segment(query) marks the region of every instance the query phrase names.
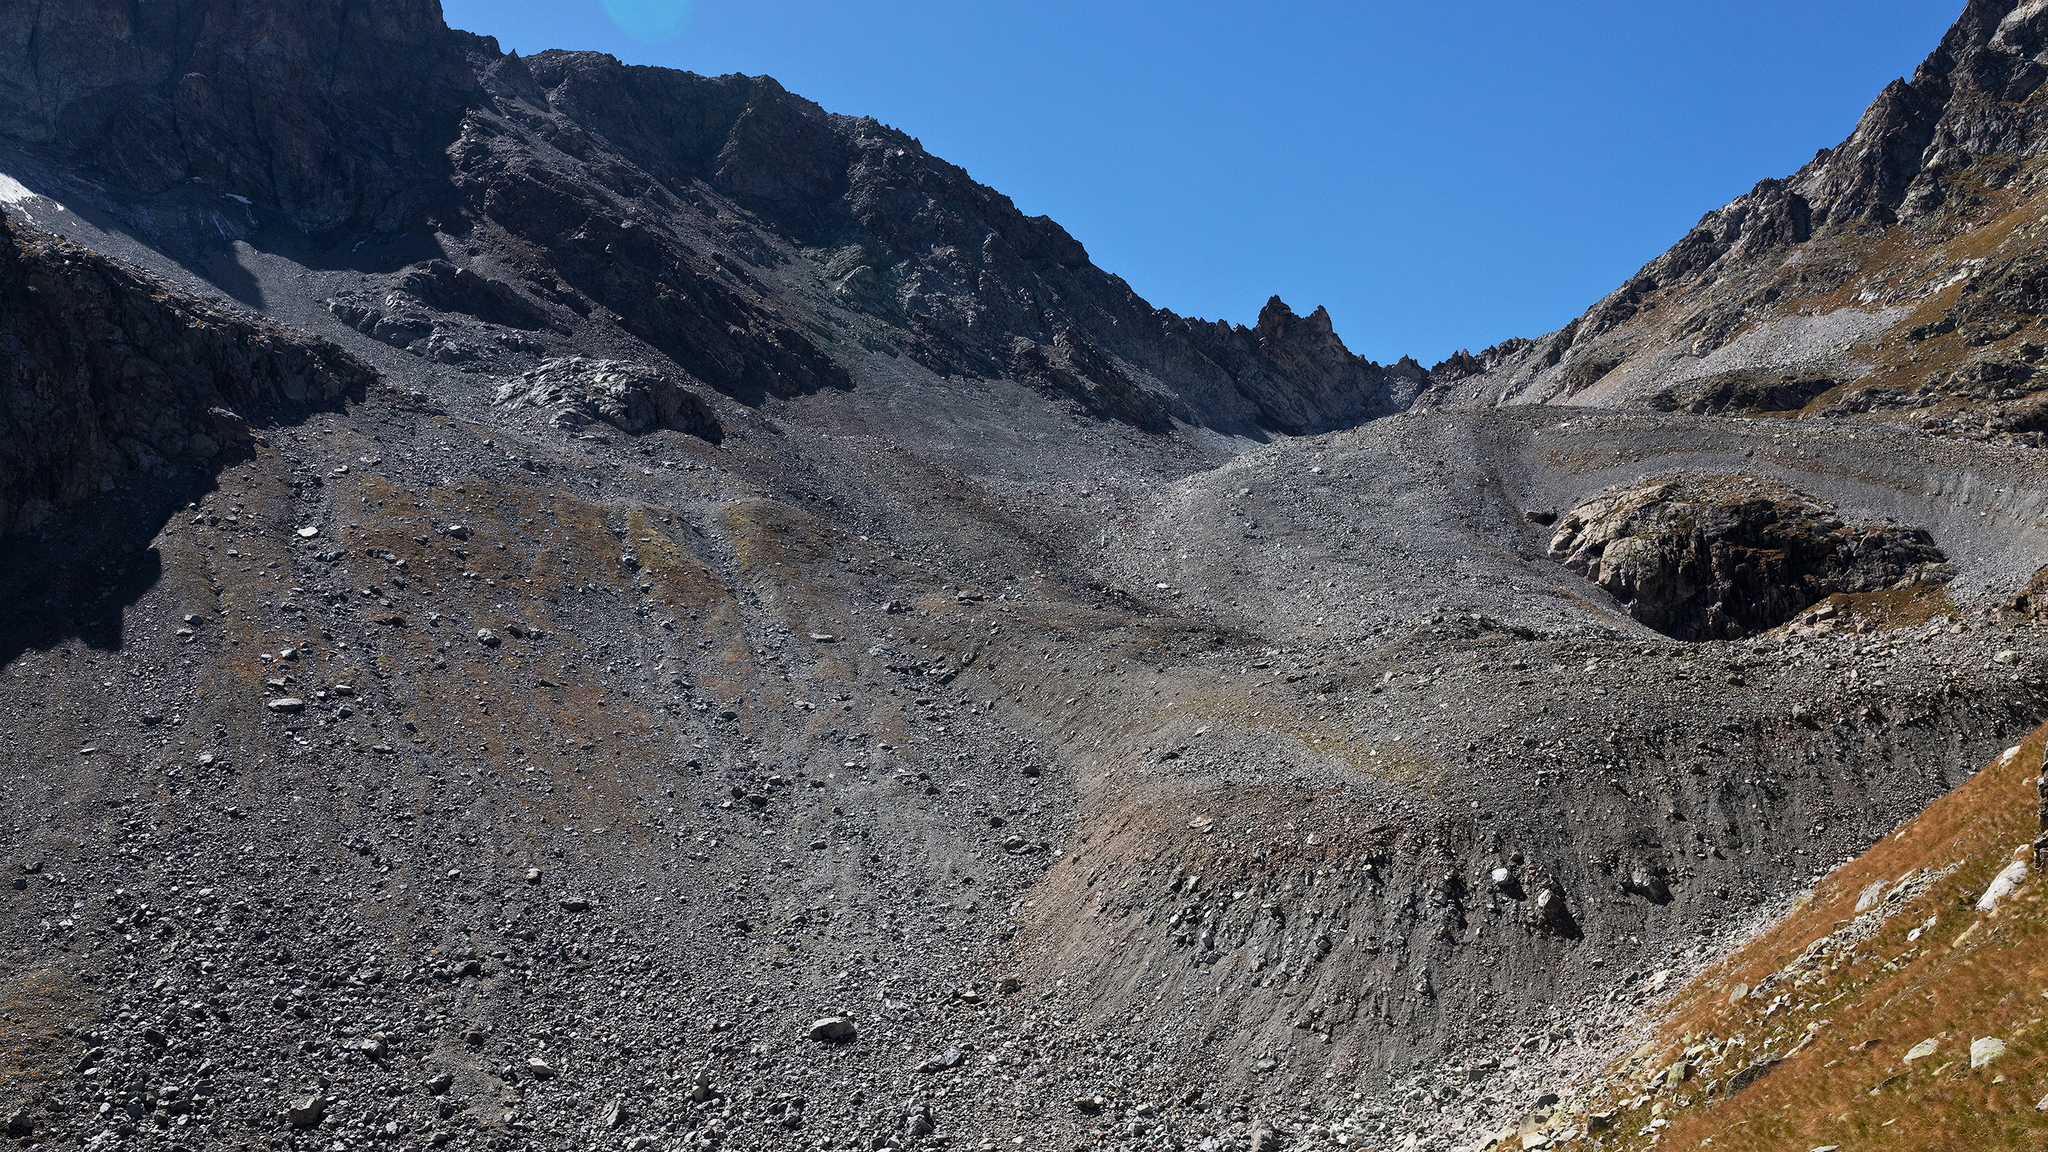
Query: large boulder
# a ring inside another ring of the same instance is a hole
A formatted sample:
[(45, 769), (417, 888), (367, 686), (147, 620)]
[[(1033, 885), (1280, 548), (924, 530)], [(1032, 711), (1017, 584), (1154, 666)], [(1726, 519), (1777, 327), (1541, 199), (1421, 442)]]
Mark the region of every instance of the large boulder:
[(552, 359), (498, 386), (493, 403), (511, 409), (535, 409), (547, 412), (554, 425), (575, 430), (601, 423), (630, 435), (641, 435), (664, 427), (716, 442), (722, 437), (718, 421), (703, 398), (657, 370), (630, 362), (569, 357)]
[(1777, 626), (1829, 594), (1869, 592), (1946, 579), (1945, 558), (1924, 529), (1887, 524), (1847, 524), (1824, 503), (1776, 481), (1757, 477), (1706, 475), (1656, 480), (1589, 499), (1560, 520), (1550, 543), (1550, 555), (1610, 592), (1638, 622), (1684, 640), (1728, 639)]

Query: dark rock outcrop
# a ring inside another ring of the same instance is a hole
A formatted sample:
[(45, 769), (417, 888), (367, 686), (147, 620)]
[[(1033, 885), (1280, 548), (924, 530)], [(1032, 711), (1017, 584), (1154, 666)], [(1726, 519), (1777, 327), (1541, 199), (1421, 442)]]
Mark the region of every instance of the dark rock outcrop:
[[(312, 0), (285, 6), (179, 0), (143, 6), (95, 0), (0, 15), (0, 136), (65, 168), (93, 172), (126, 203), (210, 194), (244, 197), (258, 221), (281, 219), (309, 234), (479, 230), (515, 259), (526, 286), (505, 286), (445, 264), (417, 269), (396, 286), (431, 309), (529, 330), (548, 322), (526, 293), (588, 317), (600, 310), (697, 381), (747, 403), (851, 386), (856, 341), (828, 335), (857, 323), (872, 333), (858, 344), (905, 354), (948, 378), (1018, 377), (1097, 416), (1160, 431), (1177, 422), (1243, 430), (1318, 431), (1402, 410), (1427, 380), (1417, 364), (1383, 367), (1347, 351), (1320, 310), (1302, 318), (1274, 300), (1252, 328), (1187, 320), (1147, 304), (1052, 219), (1025, 216), (1011, 201), (877, 120), (829, 114), (766, 77), (703, 77), (576, 51), (504, 56), (492, 40), (446, 29), (434, 0), (367, 6)], [(446, 361), (466, 359), (459, 338), (432, 343), (433, 323), (406, 308), (350, 298), (344, 319), (379, 338)]]
[(1667, 635), (1686, 640), (1730, 639), (1780, 625), (1828, 594), (1874, 591), (1944, 578), (1944, 557), (1925, 530), (1873, 524), (1847, 525), (1824, 504), (1773, 481), (1737, 476), (1696, 476), (1649, 483), (1589, 500), (1561, 519), (1550, 544), (1550, 554), (1615, 596), (1636, 620)]
[(201, 301), (94, 253), (0, 221), (0, 533), (32, 531), (52, 513), (110, 488), (126, 473), (164, 473), (184, 462), (207, 461), (248, 436), (247, 420), (360, 395), (377, 381), (374, 372), (329, 343)]
[(94, 0), (73, 4), (10, 5), (0, 10), (0, 136), (54, 153), (131, 195), (158, 193), (192, 180), (272, 208), (303, 229), (316, 232), (345, 226), (390, 231), (412, 227), (444, 198), (447, 144), (456, 136), (463, 109), (478, 96), (469, 51), (495, 53), (494, 43), (446, 29), (437, 0), (395, 0), (368, 5), (319, 0), (266, 4), (178, 0), (145, 4)]

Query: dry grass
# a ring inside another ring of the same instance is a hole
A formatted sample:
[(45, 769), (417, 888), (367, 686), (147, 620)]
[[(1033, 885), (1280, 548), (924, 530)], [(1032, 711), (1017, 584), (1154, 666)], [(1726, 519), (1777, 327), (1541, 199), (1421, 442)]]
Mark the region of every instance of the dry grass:
[[(1675, 1000), (1654, 1041), (1615, 1073), (1608, 1101), (1619, 1106), (1612, 1130), (1588, 1138), (1600, 1148), (1808, 1149), (1833, 1144), (1845, 1148), (2039, 1149), (2048, 1143), (2048, 1112), (2035, 1107), (2048, 1091), (2048, 916), (2037, 876), (1993, 913), (1978, 913), (1974, 902), (1998, 872), (2039, 835), (2036, 781), (2047, 729), (2036, 729), (2012, 757), (1995, 762), (1861, 856), (1826, 877), (1803, 907), (1699, 978)], [(1887, 892), (1911, 876), (1928, 882), (1880, 905), (1889, 913), (1857, 924), (1857, 898), (1872, 884)], [(2005, 1040), (2004, 1056), (1979, 1069), (1969, 1068), (1970, 1042), (1981, 1036)], [(1698, 1072), (1678, 1084), (1650, 1087), (1649, 1080), (1690, 1050)], [(1931, 1037), (1938, 1043), (1935, 1055), (1907, 1064), (1907, 1049)], [(1768, 1059), (1778, 1059), (1748, 1084), (1731, 1084), (1737, 1073)], [(1669, 1123), (1660, 1133), (1646, 1128), (1659, 1114)], [(1825, 938), (1834, 945), (1816, 954), (1809, 949)]]
[(1919, 584), (1906, 589), (1893, 589), (1862, 593), (1834, 593), (1807, 609), (1809, 613), (1825, 605), (1833, 607), (1838, 627), (1854, 630), (1861, 628), (1867, 631), (1921, 627), (1938, 617), (1959, 617), (1960, 611), (1944, 586)]

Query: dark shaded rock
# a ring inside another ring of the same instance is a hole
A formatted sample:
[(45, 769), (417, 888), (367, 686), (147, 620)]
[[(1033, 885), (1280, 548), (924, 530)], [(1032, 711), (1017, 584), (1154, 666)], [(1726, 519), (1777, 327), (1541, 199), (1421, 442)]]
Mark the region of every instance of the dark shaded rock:
[(166, 473), (180, 460), (210, 460), (249, 436), (244, 417), (327, 404), (349, 395), (360, 396), (378, 379), (369, 368), (330, 343), (190, 297), (144, 274), (68, 243), (0, 222), (0, 447), (0, 532), (31, 531), (51, 513), (111, 487), (126, 473)]
[(1816, 601), (1835, 592), (1874, 592), (1926, 578), (1935, 581), (1945, 558), (1924, 530), (1885, 525), (1845, 525), (1823, 504), (1774, 481), (1728, 476), (1695, 476), (1655, 482), (1603, 496), (1576, 508), (1561, 521), (1550, 544), (1551, 555), (1605, 588), (1641, 623), (1676, 638), (1692, 640), (1731, 638), (1782, 624)]
[(111, 0), (57, 5), (11, 5), (0, 11), (0, 136), (60, 155), (131, 193), (147, 195), (195, 181), (279, 211), (300, 228), (316, 232), (349, 225), (403, 231), (442, 201), (447, 147), (456, 137), (463, 109), (480, 95), (468, 52), (496, 53), (495, 43), (445, 28), (437, 0), (400, 0), (372, 5), (320, 0), (292, 5), (288, 13), (268, 4), (183, 0), (139, 5)]
[(531, 330), (549, 327), (548, 315), (540, 306), (509, 284), (439, 260), (422, 263), (406, 271), (399, 281), (399, 288), (438, 311), (465, 314), (490, 323)]
[(1639, 896), (1656, 904), (1665, 904), (1671, 902), (1672, 896), (1662, 866), (1639, 862), (1629, 867), (1621, 883), (1623, 890), (1631, 894)]
[(1086, 338), (1071, 330), (1061, 332), (1051, 348), (1023, 341), (1012, 362), (1011, 370), (1019, 379), (1033, 383), (1047, 393), (1069, 397), (1098, 419), (1121, 420), (1148, 431), (1165, 431), (1172, 425), (1166, 406), (1088, 343)]
[(1775, 369), (1733, 371), (1695, 378), (1661, 390), (1644, 401), (1648, 407), (1661, 411), (1682, 411), (1705, 414), (1732, 412), (1775, 412), (1800, 410), (1839, 382), (1820, 372), (1791, 372)]

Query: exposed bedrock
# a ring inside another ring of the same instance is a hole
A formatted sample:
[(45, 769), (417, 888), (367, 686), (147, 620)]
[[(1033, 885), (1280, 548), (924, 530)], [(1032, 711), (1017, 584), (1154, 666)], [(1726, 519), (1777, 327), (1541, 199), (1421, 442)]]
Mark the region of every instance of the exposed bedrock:
[(173, 468), (211, 460), (248, 435), (246, 421), (360, 395), (378, 379), (372, 370), (327, 341), (251, 318), (183, 293), (94, 253), (0, 221), (0, 534), (34, 530), (54, 512), (111, 489), (125, 473), (167, 475)]
[(1562, 519), (1551, 541), (1549, 553), (1623, 602), (1634, 619), (1665, 634), (1684, 640), (1731, 639), (1780, 625), (1822, 597), (1839, 592), (1869, 592), (1942, 581), (1949, 574), (1944, 555), (1924, 529), (1885, 524), (1847, 524), (1827, 504), (1774, 480), (1728, 475), (1706, 475), (1659, 480), (1604, 495), (1579, 506)]

